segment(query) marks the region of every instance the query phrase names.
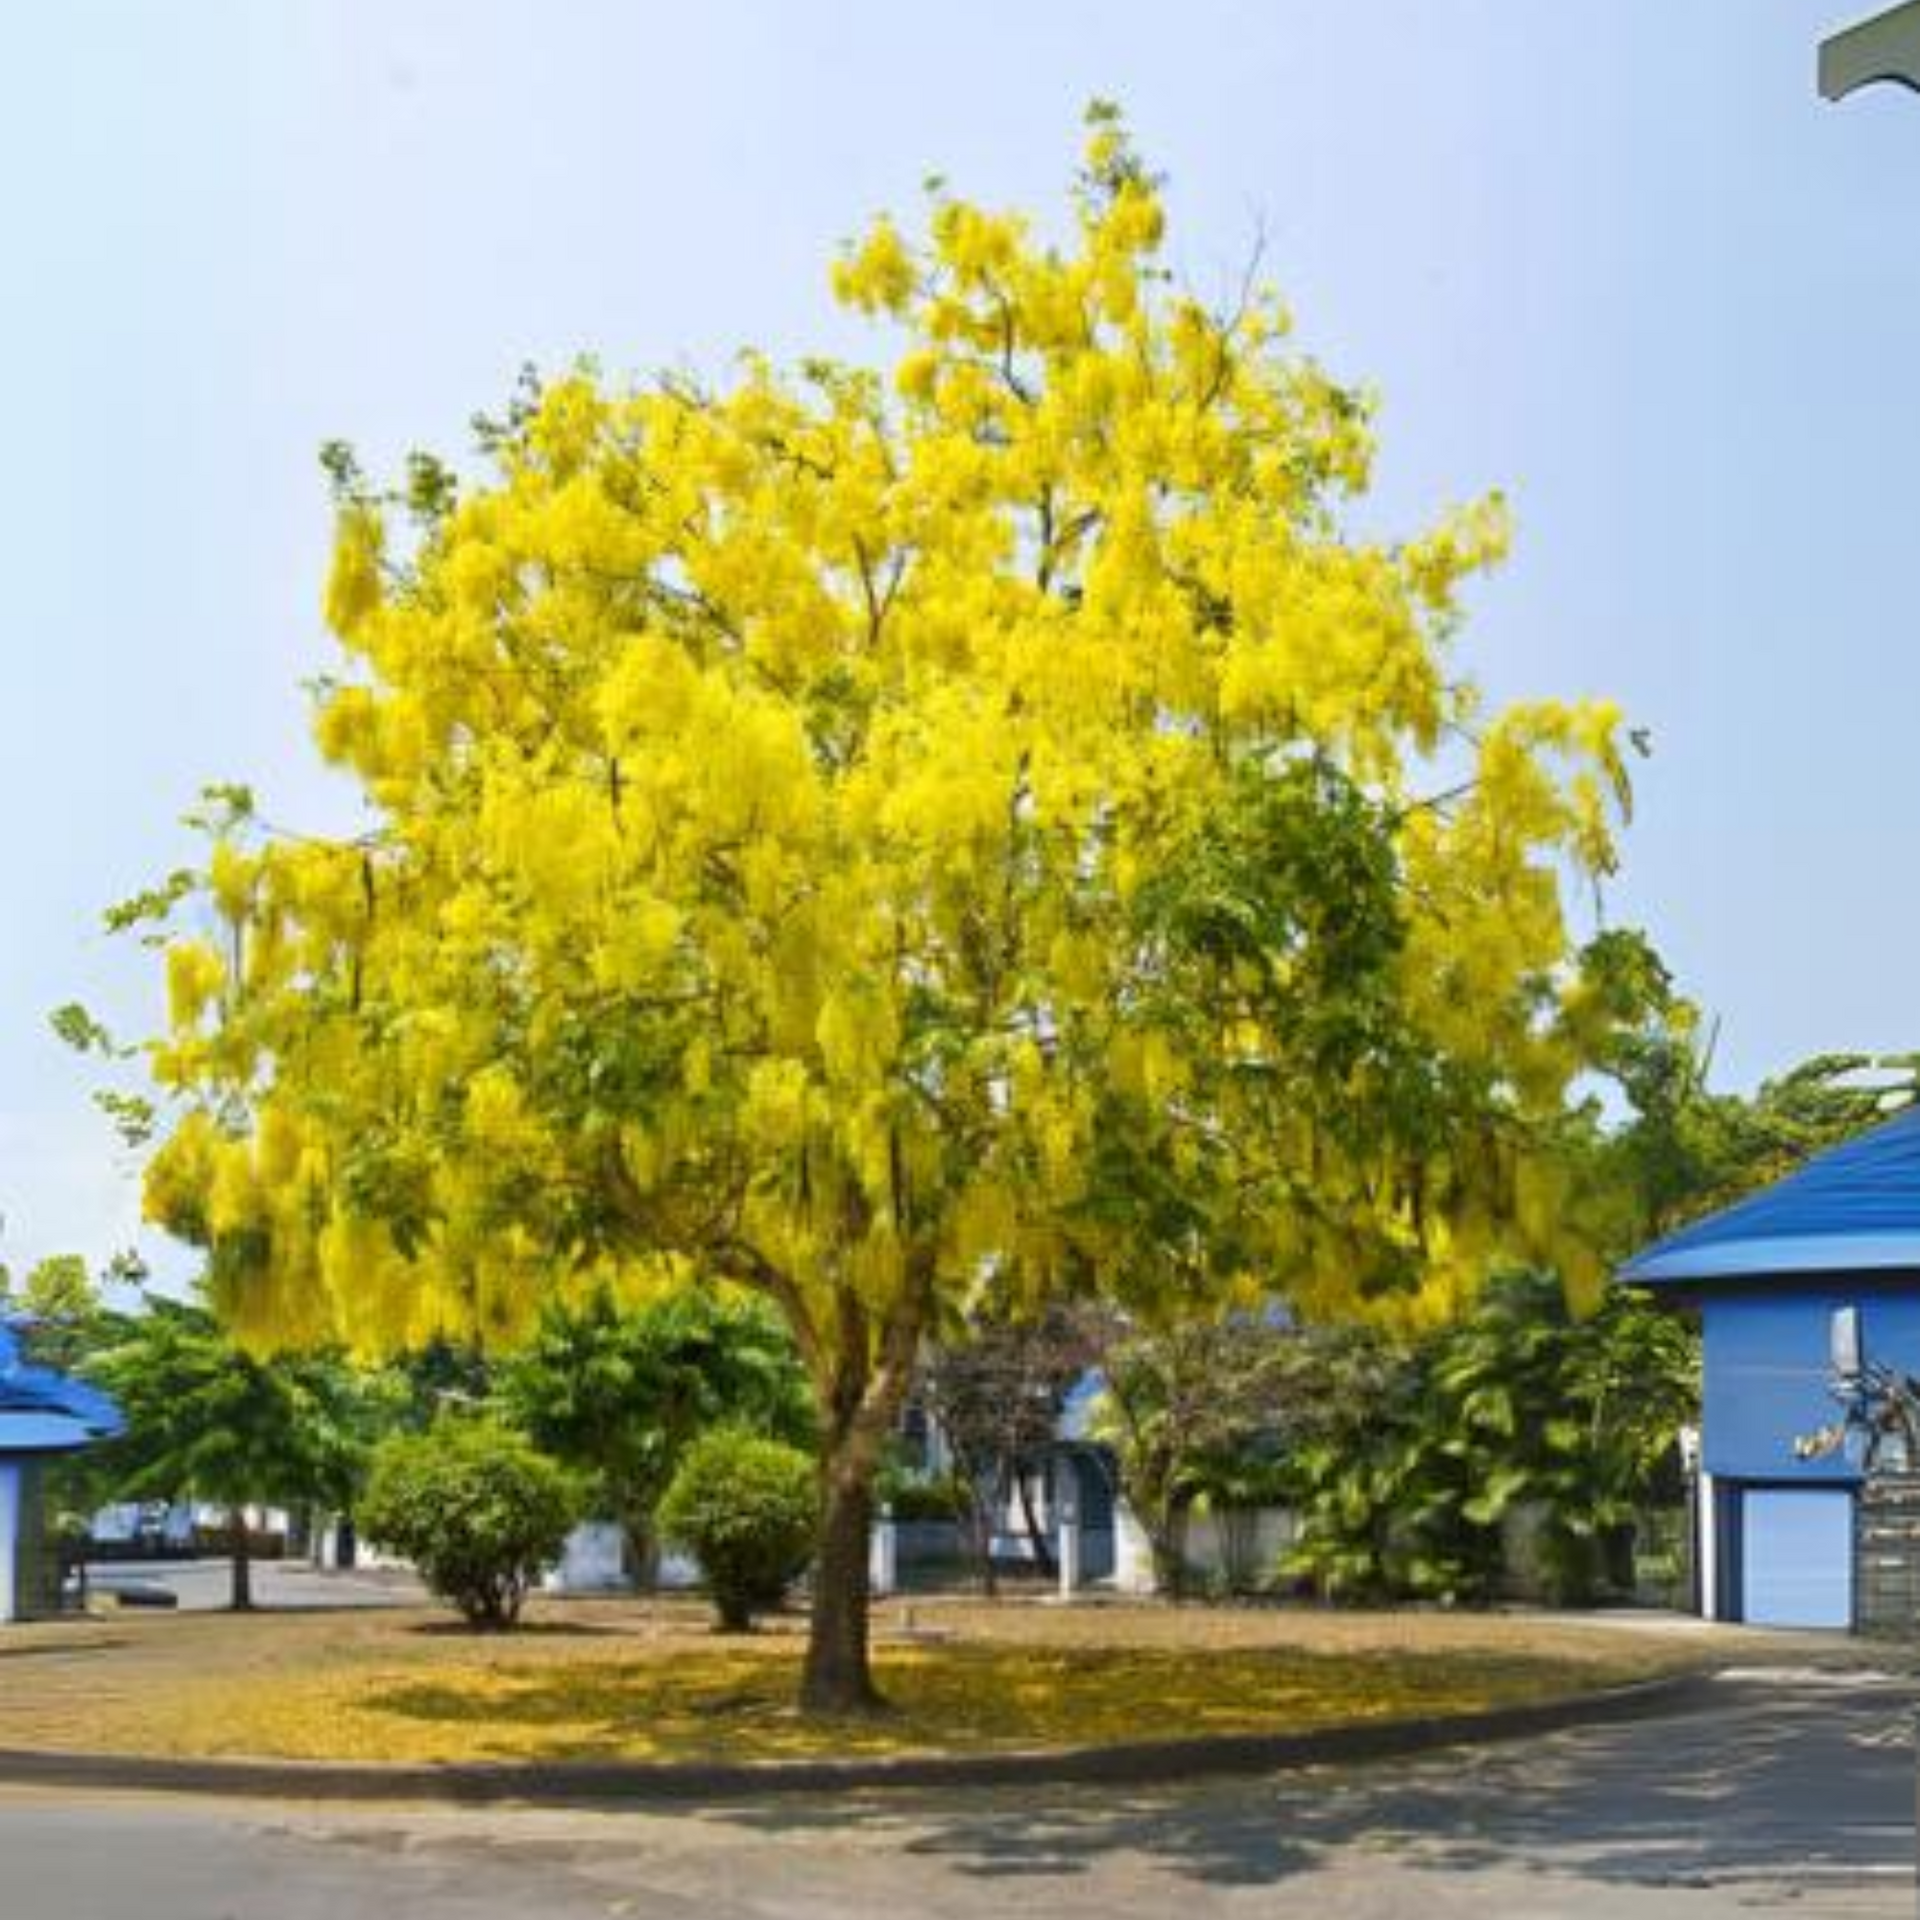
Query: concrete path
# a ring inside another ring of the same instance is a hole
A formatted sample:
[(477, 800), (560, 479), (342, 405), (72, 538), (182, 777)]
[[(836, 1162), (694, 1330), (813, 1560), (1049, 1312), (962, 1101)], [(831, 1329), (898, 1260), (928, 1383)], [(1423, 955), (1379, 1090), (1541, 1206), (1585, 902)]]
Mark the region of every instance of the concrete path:
[(404, 1920), (772, 1920), (901, 1914), (967, 1920), (1024, 1911), (1078, 1917), (1294, 1915), (1309, 1920), (1717, 1920), (1771, 1913), (1843, 1917), (1913, 1915), (1914, 1683), (1863, 1673), (1784, 1669), (1727, 1681), (1721, 1703), (1704, 1714), (1599, 1728), (1391, 1766), (1183, 1788), (887, 1795), (638, 1814), (372, 1809), (322, 1812), (16, 1793), (0, 1797), (0, 1920), (335, 1920), (365, 1912)]

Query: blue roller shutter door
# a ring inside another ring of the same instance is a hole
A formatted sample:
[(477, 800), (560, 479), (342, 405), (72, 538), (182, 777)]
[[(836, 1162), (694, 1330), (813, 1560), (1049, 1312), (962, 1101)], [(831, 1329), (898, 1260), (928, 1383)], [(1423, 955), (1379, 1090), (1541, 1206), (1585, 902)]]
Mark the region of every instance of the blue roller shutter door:
[(1851, 1492), (1837, 1489), (1752, 1489), (1745, 1490), (1742, 1505), (1742, 1617), (1752, 1625), (1848, 1629), (1853, 1623), (1854, 1518)]

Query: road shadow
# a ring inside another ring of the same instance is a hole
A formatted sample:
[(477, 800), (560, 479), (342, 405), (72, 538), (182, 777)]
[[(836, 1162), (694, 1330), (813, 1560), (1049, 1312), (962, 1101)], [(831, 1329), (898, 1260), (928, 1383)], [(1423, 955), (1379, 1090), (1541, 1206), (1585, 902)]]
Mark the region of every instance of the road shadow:
[(1074, 1875), (1121, 1851), (1213, 1886), (1272, 1886), (1353, 1850), (1372, 1850), (1429, 1870), (1469, 1873), (1498, 1865), (1642, 1887), (1773, 1880), (1830, 1884), (1907, 1870), (1914, 1857), (1914, 1683), (1879, 1677), (1806, 1674), (1725, 1682), (1717, 1704), (1699, 1713), (1619, 1723), (1395, 1763), (1190, 1785), (859, 1794), (708, 1809), (705, 1816), (772, 1834), (858, 1825), (894, 1839), (903, 1857), (924, 1857), (969, 1875), (1009, 1880)]

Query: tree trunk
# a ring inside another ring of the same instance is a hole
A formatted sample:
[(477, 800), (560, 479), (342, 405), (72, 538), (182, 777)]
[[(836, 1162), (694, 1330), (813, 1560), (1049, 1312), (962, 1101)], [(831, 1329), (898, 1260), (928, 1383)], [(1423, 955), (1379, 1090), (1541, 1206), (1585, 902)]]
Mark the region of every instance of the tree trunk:
[(1636, 1593), (1638, 1585), (1636, 1549), (1638, 1532), (1637, 1523), (1629, 1521), (1605, 1528), (1601, 1534), (1602, 1576), (1608, 1586), (1620, 1594), (1631, 1596)]
[(989, 1599), (998, 1599), (998, 1582), (993, 1553), (996, 1511), (1000, 1486), (997, 1473), (988, 1492), (983, 1494), (981, 1481), (972, 1477), (967, 1482), (971, 1500), (971, 1530), (983, 1596)]
[(649, 1516), (639, 1518), (629, 1517), (622, 1524), (627, 1570), (639, 1592), (652, 1592), (658, 1589), (661, 1563), (660, 1541)]
[(243, 1506), (229, 1507), (229, 1537), (231, 1561), (230, 1608), (237, 1612), (251, 1611), (253, 1607), (251, 1568), (251, 1543), (246, 1510)]
[(1188, 1585), (1187, 1536), (1187, 1507), (1182, 1500), (1170, 1499), (1149, 1510), (1157, 1516), (1148, 1527), (1149, 1539), (1157, 1585), (1164, 1596), (1178, 1603), (1185, 1599)]
[(1057, 1563), (1044, 1529), (1040, 1525), (1033, 1502), (1031, 1476), (1024, 1464), (1014, 1469), (1023, 1519), (1038, 1571), (1049, 1581), (1057, 1577)]
[(801, 1706), (807, 1712), (847, 1715), (873, 1713), (884, 1704), (872, 1680), (868, 1635), (870, 1595), (870, 1538), (873, 1507), (871, 1463), (861, 1461), (859, 1450), (844, 1443), (825, 1462), (820, 1540), (814, 1573), (809, 1639), (801, 1687)]
[[(794, 1281), (747, 1250), (738, 1254), (744, 1279), (773, 1296), (785, 1311), (813, 1380), (820, 1417), (819, 1453), (821, 1512), (813, 1579), (808, 1644), (800, 1687), (800, 1707), (809, 1713), (868, 1716), (885, 1707), (872, 1679), (869, 1649), (870, 1563), (875, 1480), (884, 1444), (906, 1399), (933, 1300), (934, 1249), (922, 1245), (907, 1255), (900, 1293), (878, 1324), (851, 1285), (842, 1281), (833, 1290), (830, 1325), (823, 1325)], [(895, 1156), (895, 1212), (898, 1217), (901, 1169)]]

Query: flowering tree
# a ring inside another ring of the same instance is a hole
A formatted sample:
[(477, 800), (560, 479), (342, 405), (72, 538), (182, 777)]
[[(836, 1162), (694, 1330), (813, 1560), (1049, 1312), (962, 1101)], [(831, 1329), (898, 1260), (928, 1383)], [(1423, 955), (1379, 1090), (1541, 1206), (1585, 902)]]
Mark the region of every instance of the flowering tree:
[(172, 1022), (154, 1063), (174, 1095), (146, 1181), (152, 1217), (209, 1249), (222, 1301), (253, 1339), (393, 1348), (447, 1334), (510, 1343), (548, 1297), (674, 1273), (761, 1293), (785, 1315), (818, 1398), (823, 1517), (803, 1700), (821, 1710), (868, 1705), (866, 1550), (873, 1476), (925, 1337), (985, 1285), (1030, 1301), (1064, 1285), (1142, 1294), (1270, 1285), (1309, 1313), (1389, 1294), (1412, 1316), (1445, 1312), (1500, 1245), (1537, 1255), (1558, 1239), (1553, 1124), (1594, 1025), (1562, 914), (1562, 875), (1607, 866), (1623, 782), (1610, 707), (1544, 703), (1487, 712), (1448, 658), (1460, 583), (1503, 545), (1497, 502), (1401, 543), (1355, 537), (1340, 516), (1369, 475), (1367, 407), (1287, 347), (1282, 308), (1257, 288), (1224, 313), (1178, 290), (1160, 267), (1162, 201), (1108, 113), (1096, 112), (1066, 242), (941, 193), (919, 241), (883, 219), (840, 262), (836, 289), (899, 346), (891, 369), (749, 361), (723, 389), (674, 378), (615, 393), (585, 371), (528, 392), (482, 435), (483, 470), (469, 482), (421, 457), (401, 490), (378, 495), (336, 454), (341, 524), (326, 605), (345, 660), (317, 697), (320, 749), (362, 784), (372, 821), (363, 838), (311, 842), (265, 834), (231, 794), (203, 874), (136, 907), (165, 916)]

